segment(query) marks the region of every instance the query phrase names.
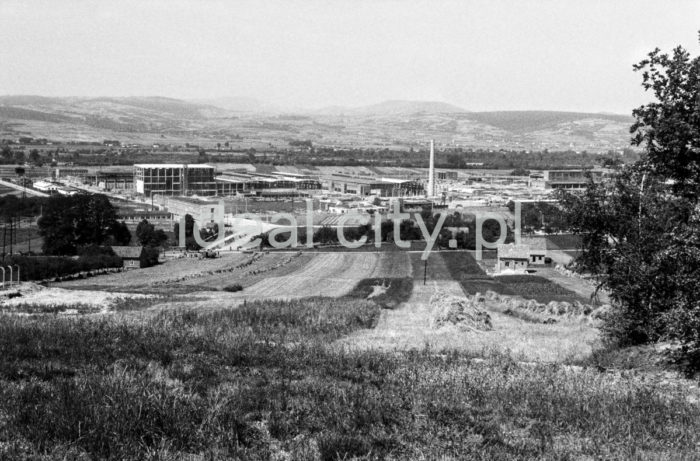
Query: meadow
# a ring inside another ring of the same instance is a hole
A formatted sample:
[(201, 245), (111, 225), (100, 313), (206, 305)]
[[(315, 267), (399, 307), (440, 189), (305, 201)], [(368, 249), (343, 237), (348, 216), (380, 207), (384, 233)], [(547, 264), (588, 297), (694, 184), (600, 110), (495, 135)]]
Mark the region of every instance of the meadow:
[(281, 253), (234, 256), (208, 260), (175, 260), (158, 267), (59, 284), (84, 290), (99, 282), (103, 288), (158, 293), (157, 297), (138, 299), (119, 298), (114, 307), (98, 314), (75, 307), (76, 315), (65, 315), (52, 307), (26, 304), (0, 314), (0, 459), (247, 460), (564, 459), (696, 459), (700, 438), (700, 390), (689, 381), (641, 371), (634, 365), (620, 366), (625, 357), (593, 350), (599, 333), (590, 319), (562, 318), (552, 325), (511, 316), (485, 303), (494, 329), (480, 332), (430, 327), (432, 297), (438, 292), (462, 296), (480, 286), (495, 286), (521, 295), (569, 296), (568, 290), (544, 278), (529, 276), (489, 277), (467, 252), (432, 253), (426, 266), (419, 253), (395, 252), (365, 253)]
[(288, 459), (301, 460), (388, 459), (694, 459), (700, 438), (700, 410), (683, 389), (650, 383), (632, 375), (611, 374), (559, 364), (523, 364), (504, 353), (488, 352), (479, 355), (427, 349), (393, 353), (342, 348), (333, 342), (354, 331), (375, 327), (380, 314), (380, 306), (368, 300), (311, 298), (301, 300), (252, 302), (237, 309), (209, 311), (173, 310), (75, 318), (2, 316), (0, 329), (0, 457), (7, 459)]

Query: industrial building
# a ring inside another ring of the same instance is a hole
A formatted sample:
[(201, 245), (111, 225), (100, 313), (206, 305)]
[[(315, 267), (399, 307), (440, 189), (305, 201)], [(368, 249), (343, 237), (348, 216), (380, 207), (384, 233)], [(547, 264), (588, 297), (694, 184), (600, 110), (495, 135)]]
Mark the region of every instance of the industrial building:
[(230, 196), (238, 194), (252, 195), (263, 197), (291, 197), (305, 195), (321, 189), (321, 181), (311, 176), (289, 173), (254, 174), (244, 173), (227, 173), (215, 178), (218, 196)]
[(436, 173), (438, 181), (439, 180), (457, 180), (458, 178), (458, 172), (456, 171), (437, 171)]
[(54, 176), (56, 180), (71, 179), (81, 181), (85, 181), (89, 173), (88, 168), (71, 168), (61, 167), (55, 169), (53, 177)]
[(160, 207), (165, 208), (171, 216), (173, 220), (178, 220), (188, 214), (192, 216), (197, 222), (202, 223), (214, 222), (215, 220), (218, 204), (217, 200), (206, 200), (188, 197), (157, 196), (156, 201)]
[(93, 174), (86, 175), (84, 183), (94, 185), (103, 190), (111, 191), (132, 190), (134, 187), (134, 176), (133, 172), (127, 171), (98, 171)]
[(529, 178), (529, 185), (534, 188), (538, 188), (547, 190), (554, 189), (576, 190), (580, 191), (586, 189), (588, 184), (588, 179), (587, 175), (590, 174), (593, 180), (597, 182), (603, 179), (603, 170), (595, 170), (573, 169), (571, 170), (548, 170), (537, 173), (532, 173)]
[[(152, 194), (175, 196), (232, 196), (240, 194), (265, 197), (291, 197), (305, 195), (312, 191), (321, 189), (321, 184), (318, 179), (310, 176), (290, 173), (257, 174), (230, 172), (216, 176), (213, 166), (197, 164), (192, 165), (176, 164), (136, 164), (134, 168), (132, 181), (136, 192), (148, 196)], [(122, 175), (104, 173), (100, 178), (104, 184), (118, 188), (124, 184)]]
[(362, 177), (340, 174), (334, 174), (324, 179), (328, 189), (331, 193), (332, 192), (362, 196), (374, 195), (382, 197), (398, 197), (424, 195), (425, 191), (423, 185), (420, 181), (388, 178), (380, 178)]
[(133, 173), (135, 192), (148, 196), (154, 193), (165, 195), (191, 195), (212, 196), (217, 194), (216, 184), (214, 180), (214, 167), (206, 164), (135, 164)]

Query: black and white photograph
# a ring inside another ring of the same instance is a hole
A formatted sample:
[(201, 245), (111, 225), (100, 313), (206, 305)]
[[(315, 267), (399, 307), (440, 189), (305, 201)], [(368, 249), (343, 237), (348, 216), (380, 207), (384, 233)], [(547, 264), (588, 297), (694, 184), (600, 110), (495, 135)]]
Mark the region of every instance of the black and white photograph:
[(700, 460), (700, 0), (78, 0), (0, 0), (0, 460), (45, 461), (214, 461)]

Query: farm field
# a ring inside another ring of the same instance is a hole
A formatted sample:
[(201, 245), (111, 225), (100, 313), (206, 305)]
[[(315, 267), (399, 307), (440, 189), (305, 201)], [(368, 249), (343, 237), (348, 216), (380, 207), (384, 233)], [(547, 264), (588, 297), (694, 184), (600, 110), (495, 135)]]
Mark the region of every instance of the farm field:
[[(180, 281), (174, 283), (184, 288), (189, 287), (205, 290), (221, 290), (232, 284), (239, 284), (245, 288), (271, 277), (277, 277), (295, 273), (305, 267), (313, 261), (313, 255), (295, 252), (272, 252), (267, 254), (259, 254), (250, 265), (237, 269), (226, 268), (226, 272), (218, 273), (206, 273), (196, 277)], [(247, 255), (246, 261), (251, 260), (251, 255)]]
[[(70, 290), (97, 290), (164, 295), (168, 298), (154, 304), (153, 309), (197, 306), (208, 309), (237, 306), (246, 301), (258, 299), (291, 299), (309, 296), (341, 297), (349, 293), (361, 280), (375, 278), (404, 277), (410, 273), (410, 259), (406, 253), (354, 252), (345, 253), (337, 252), (326, 253), (312, 252), (272, 252), (251, 254), (224, 254), (221, 258), (201, 259), (186, 258), (169, 261), (156, 267), (136, 270), (53, 284), (57, 287)], [(231, 285), (239, 285), (243, 290), (233, 293), (224, 290)], [(180, 302), (176, 296), (185, 296)]]
[(378, 253), (379, 260), (369, 277), (372, 278), (380, 278), (384, 277), (399, 278), (412, 276), (412, 261), (409, 253), (396, 251), (397, 252), (384, 252)]
[[(183, 300), (169, 299), (151, 306), (151, 310), (190, 308), (208, 311), (224, 308), (238, 307), (247, 302), (258, 300), (289, 300), (312, 296), (334, 298), (341, 297), (351, 292), (357, 283), (375, 273), (380, 257), (378, 253), (287, 253), (279, 252), (265, 255), (249, 266), (242, 269), (220, 274), (214, 274), (183, 281), (180, 290), (185, 298)], [(234, 284), (240, 285), (242, 290), (234, 292), (222, 291), (225, 287)], [(191, 292), (192, 296), (184, 295)]]
[[(220, 270), (230, 270), (252, 258), (251, 254), (231, 253), (224, 255), (220, 258), (207, 259), (185, 258), (170, 260), (158, 266), (83, 279), (52, 284), (61, 288), (84, 289), (98, 289), (153, 293), (158, 293), (172, 289), (181, 282), (188, 279), (200, 279), (206, 276), (208, 272)], [(196, 287), (184, 287), (190, 291), (199, 291)]]
[(560, 319), (554, 324), (532, 323), (504, 314), (496, 302), (486, 301), (484, 306), (491, 318), (493, 329), (489, 331), (466, 331), (452, 327), (435, 329), (430, 327), (433, 313), (430, 302), (434, 296), (447, 294), (463, 298), (466, 290), (477, 286), (482, 289), (487, 287), (505, 289), (507, 285), (491, 281), (467, 252), (442, 252), (429, 255), (426, 283), (423, 283), (425, 266), (418, 253), (410, 253), (412, 267), (413, 291), (408, 301), (395, 309), (382, 311), (376, 327), (370, 330), (360, 330), (339, 341), (345, 346), (365, 350), (418, 350), (427, 347), (433, 350), (458, 350), (472, 354), (483, 354), (489, 351), (507, 351), (519, 360), (543, 362), (557, 362), (581, 360), (589, 355), (598, 338), (598, 330), (590, 322), (583, 322), (578, 319)]
[[(181, 459), (196, 454), (196, 459), (363, 459), (628, 459), (633, 452), (645, 459), (668, 459), (673, 453), (691, 456), (700, 441), (700, 389), (676, 378), (597, 371), (590, 353), (599, 336), (594, 322), (562, 317), (551, 324), (509, 314), (491, 298), (481, 305), (490, 318), (488, 330), (434, 324), (434, 299), (447, 295), (465, 300), (465, 290), (488, 283), (523, 291), (519, 280), (489, 278), (467, 252), (431, 253), (426, 274), (420, 252), (380, 252), (280, 252), (226, 255), (217, 259), (182, 259), (151, 268), (58, 284), (70, 292), (74, 303), (82, 296), (98, 297), (91, 289), (103, 290), (105, 301), (117, 292), (133, 291), (160, 295), (155, 305), (148, 299), (114, 300), (118, 307), (95, 315), (54, 316), (50, 310), (34, 310), (44, 316), (19, 316), (6, 309), (0, 316), (0, 436), (19, 443), (0, 444), (1, 458), (18, 459), (41, 453), (57, 459), (116, 456), (120, 459), (141, 459), (145, 450), (162, 459)], [(230, 282), (242, 285), (241, 292), (222, 291)]]
[(310, 296), (340, 297), (350, 292), (359, 281), (374, 274), (380, 258), (378, 253), (325, 253), (317, 255), (298, 271), (287, 275), (267, 277), (236, 294), (247, 299), (276, 298), (294, 298)]

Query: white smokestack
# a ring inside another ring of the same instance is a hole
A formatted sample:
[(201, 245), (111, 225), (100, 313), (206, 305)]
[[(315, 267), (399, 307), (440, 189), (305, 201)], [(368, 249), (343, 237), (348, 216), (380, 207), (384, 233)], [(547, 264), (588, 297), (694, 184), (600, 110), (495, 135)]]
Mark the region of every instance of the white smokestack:
[(430, 140), (430, 151), (429, 170), (429, 174), (427, 196), (432, 197), (436, 195), (435, 181), (434, 160), (434, 140)]

